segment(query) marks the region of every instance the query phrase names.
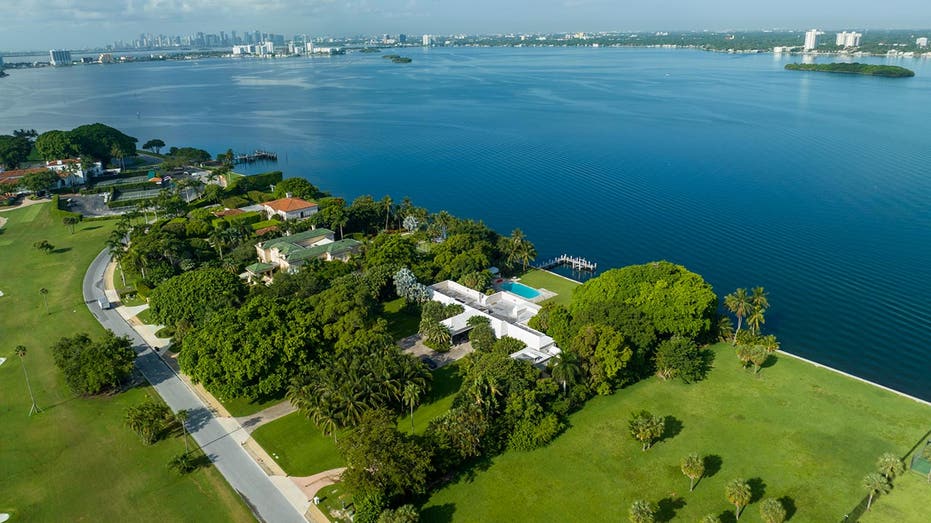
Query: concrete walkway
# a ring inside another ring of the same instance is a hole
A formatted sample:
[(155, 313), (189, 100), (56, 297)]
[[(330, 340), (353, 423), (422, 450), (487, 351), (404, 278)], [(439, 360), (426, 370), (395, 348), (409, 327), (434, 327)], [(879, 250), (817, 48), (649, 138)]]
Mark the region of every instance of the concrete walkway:
[(304, 516), (309, 520), (319, 523), (328, 523), (329, 519), (318, 507), (312, 504), (312, 500), (322, 488), (333, 484), (339, 481), (345, 467), (342, 467), (322, 472), (308, 477), (292, 477), (291, 480), (311, 502)]
[(23, 208), (33, 205), (47, 203), (51, 201), (50, 199), (42, 199), (34, 200), (27, 198), (23, 198), (20, 204), (14, 207), (6, 207), (0, 208), (0, 212), (7, 212), (12, 211)]
[(289, 401), (286, 400), (281, 402), (252, 415), (244, 416), (236, 418), (242, 427), (250, 434), (261, 426), (297, 411), (297, 408), (292, 405)]

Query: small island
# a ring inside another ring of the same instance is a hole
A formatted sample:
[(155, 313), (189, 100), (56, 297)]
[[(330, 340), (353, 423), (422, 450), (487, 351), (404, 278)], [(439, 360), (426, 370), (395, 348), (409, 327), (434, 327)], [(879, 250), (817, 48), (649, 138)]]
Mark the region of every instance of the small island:
[(390, 59), (394, 63), (411, 63), (412, 59), (408, 57), (404, 57), (399, 55), (392, 54), (382, 56), (385, 59)]
[(915, 75), (914, 71), (898, 66), (876, 65), (857, 63), (806, 64), (792, 63), (785, 66), (785, 70), (825, 72), (831, 73), (852, 74), (897, 78), (914, 77)]

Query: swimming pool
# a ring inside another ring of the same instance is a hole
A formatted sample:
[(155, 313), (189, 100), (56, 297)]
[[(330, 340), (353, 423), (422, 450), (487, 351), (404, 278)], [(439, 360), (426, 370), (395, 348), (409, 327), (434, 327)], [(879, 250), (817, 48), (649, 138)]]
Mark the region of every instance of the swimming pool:
[(513, 293), (526, 299), (533, 299), (539, 296), (541, 294), (535, 289), (517, 282), (506, 282), (501, 285), (501, 288), (506, 291)]

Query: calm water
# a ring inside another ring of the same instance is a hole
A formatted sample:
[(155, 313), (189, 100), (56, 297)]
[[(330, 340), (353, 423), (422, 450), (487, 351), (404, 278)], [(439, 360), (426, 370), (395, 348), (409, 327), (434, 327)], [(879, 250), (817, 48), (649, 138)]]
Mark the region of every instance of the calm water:
[(414, 63), (400, 66), (369, 55), (299, 60), (177, 62), (19, 71), (0, 81), (0, 131), (29, 126), (44, 130), (100, 121), (122, 129), (142, 140), (158, 137), (173, 145), (192, 145), (216, 152), (268, 148), (280, 154), (279, 168), (350, 199), (360, 194), (410, 196), (420, 205), (482, 219), (504, 233), (521, 226), (544, 257), (566, 253), (588, 257), (605, 268), (668, 258), (704, 275), (721, 295), (739, 286), (764, 285), (772, 295), (766, 328), (780, 336), (784, 349), (931, 400), (931, 268), (931, 170), (931, 64), (916, 59), (900, 62), (918, 73), (915, 79), (895, 80), (782, 71), (785, 62), (770, 55), (734, 56), (690, 51), (586, 49), (410, 50)]

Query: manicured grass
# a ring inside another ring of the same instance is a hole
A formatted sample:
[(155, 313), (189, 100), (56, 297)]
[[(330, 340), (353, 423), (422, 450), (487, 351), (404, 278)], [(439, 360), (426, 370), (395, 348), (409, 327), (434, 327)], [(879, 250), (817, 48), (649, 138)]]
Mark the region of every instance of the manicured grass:
[(285, 400), (282, 396), (257, 401), (253, 401), (243, 398), (223, 399), (217, 398), (232, 416), (239, 417), (252, 415)]
[[(794, 507), (793, 522), (838, 522), (863, 500), (862, 478), (874, 469), (877, 456), (889, 450), (903, 456), (928, 433), (931, 411), (929, 407), (783, 355), (757, 377), (739, 368), (730, 345), (717, 345), (715, 367), (706, 381), (690, 385), (649, 379), (607, 397), (595, 398), (571, 418), (571, 427), (547, 447), (533, 452), (508, 452), (491, 460), (486, 468), (463, 477), (434, 494), (425, 507), (422, 521), (624, 521), (632, 501), (643, 498), (666, 507), (663, 520), (697, 521), (708, 512), (724, 516), (721, 521), (733, 521), (733, 510), (723, 496), (725, 482), (735, 478), (754, 480), (756, 497), (740, 521), (759, 521), (758, 501), (765, 497), (788, 498)], [(917, 484), (922, 478), (902, 478), (892, 493), (881, 497), (864, 521), (924, 522), (931, 502), (931, 486)], [(643, 409), (668, 417), (668, 437), (644, 453), (629, 434), (627, 424), (630, 412)], [(679, 467), (680, 458), (692, 452), (712, 457), (708, 475), (691, 494)]]
[(344, 466), (342, 458), (335, 445), (333, 437), (324, 436), (320, 430), (300, 412), (295, 412), (262, 426), (253, 432), (252, 436), (278, 463), (289, 475), (302, 477)]
[(343, 511), (346, 506), (349, 510), (353, 510), (352, 504), (353, 500), (352, 494), (346, 490), (342, 484), (338, 483), (321, 488), (317, 495), (320, 499), (320, 503), (318, 506), (322, 513), (335, 522), (351, 521), (349, 518), (334, 518), (333, 513), (337, 514)]
[(399, 340), (417, 333), (419, 328), (420, 315), (415, 311), (412, 311), (405, 307), (406, 302), (402, 297), (398, 299), (383, 303), (381, 317), (385, 319), (388, 323), (388, 330), (394, 340)]
[[(170, 457), (183, 451), (185, 445), (179, 436), (146, 448), (122, 422), (126, 408), (155, 393), (148, 387), (139, 387), (112, 396), (85, 399), (73, 397), (53, 363), (48, 348), (60, 336), (86, 332), (97, 338), (103, 331), (85, 306), (80, 288), (86, 268), (103, 246), (114, 222), (100, 221), (77, 225), (74, 235), (50, 216), (47, 204), (2, 214), (10, 220), (0, 236), (11, 243), (0, 250), (0, 288), (6, 295), (0, 298), (0, 355), (9, 359), (0, 368), (0, 425), (4, 436), (0, 451), (0, 512), (11, 512), (16, 521), (252, 521), (249, 510), (214, 468), (207, 468), (182, 477), (166, 468)], [(27, 346), (26, 367), (42, 413), (28, 418), (30, 403), (19, 359), (12, 353), (15, 345)], [(32, 248), (33, 242), (43, 239), (55, 245), (57, 252), (46, 256)], [(50, 314), (46, 314), (39, 288), (47, 288)]]
[(151, 316), (151, 309), (146, 309), (136, 314), (136, 319), (145, 324), (150, 325), (154, 325), (155, 323)]
[[(273, 457), (277, 454), (277, 461), (287, 473), (293, 476), (307, 476), (335, 468), (345, 466), (332, 438), (323, 436), (320, 430), (300, 412), (295, 412), (258, 428), (251, 435)], [(422, 435), (430, 420), (449, 409), (462, 381), (458, 365), (453, 364), (434, 371), (434, 380), (431, 392), (414, 412), (415, 432)], [(398, 420), (399, 431), (410, 433), (410, 416), (405, 416)]]
[[(454, 363), (433, 371), (433, 381), (430, 393), (414, 411), (414, 434), (423, 434), (432, 419), (446, 412), (451, 408), (454, 398), (460, 387), (463, 379), (458, 365)], [(405, 433), (411, 434), (411, 421), (409, 415), (405, 415), (398, 422), (399, 430)]]
[(549, 301), (568, 306), (574, 289), (578, 287), (579, 283), (567, 279), (546, 271), (533, 269), (520, 276), (520, 282), (531, 287), (538, 288), (544, 288), (550, 291), (557, 293), (557, 296), (550, 299)]

